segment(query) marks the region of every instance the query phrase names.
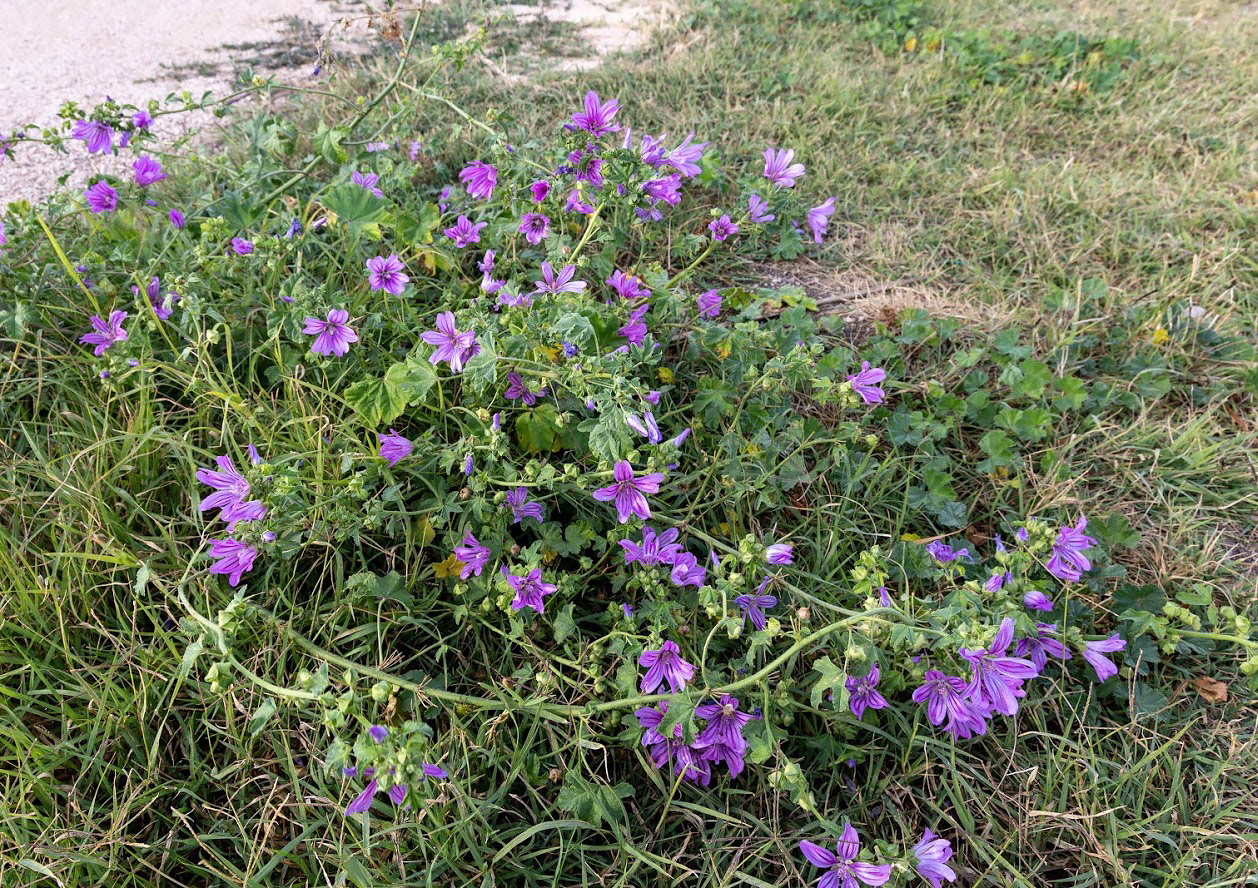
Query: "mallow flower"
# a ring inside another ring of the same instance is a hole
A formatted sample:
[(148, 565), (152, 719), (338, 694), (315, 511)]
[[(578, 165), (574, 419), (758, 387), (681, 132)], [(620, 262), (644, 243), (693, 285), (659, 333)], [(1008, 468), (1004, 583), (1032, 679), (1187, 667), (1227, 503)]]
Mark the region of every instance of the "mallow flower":
[(351, 344), (359, 339), (355, 331), (348, 325), (349, 315), (346, 309), (333, 309), (328, 312), (326, 320), (313, 317), (306, 317), (302, 333), (316, 337), (311, 347), (312, 352), (326, 356), (342, 356), (347, 353)]
[(516, 594), (511, 604), (512, 608), (517, 611), (529, 607), (539, 614), (544, 613), (544, 597), (557, 591), (557, 586), (543, 581), (540, 568), (535, 568), (526, 575), (522, 577), (511, 574), (504, 565), (501, 569), (502, 574)]
[(658, 493), (660, 484), (664, 479), (664, 474), (656, 472), (635, 477), (634, 470), (629, 462), (622, 460), (615, 462), (613, 473), (615, 483), (595, 490), (593, 495), (596, 500), (603, 502), (614, 502), (617, 510), (619, 524), (627, 523), (630, 517), (635, 515), (644, 520), (649, 520), (651, 516), (649, 505), (644, 495)]
[(1060, 529), (1057, 537), (1053, 544), (1051, 557), (1045, 566), (1050, 573), (1065, 582), (1078, 582), (1081, 578), (1082, 574), (1091, 568), (1091, 562), (1084, 554), (1098, 543), (1095, 539), (1085, 534), (1087, 519), (1081, 515), (1074, 527), (1067, 526)]
[(1106, 639), (1086, 642), (1081, 653), (1085, 661), (1094, 668), (1098, 681), (1104, 682), (1118, 673), (1118, 667), (1105, 654), (1124, 650), (1125, 642), (1117, 633)]
[(412, 442), (391, 428), (388, 435), (378, 435), (379, 443), (379, 455), (387, 461), (389, 466), (393, 467), (404, 458), (410, 455), (413, 449)]
[(764, 175), (771, 183), (779, 187), (793, 187), (797, 179), (802, 177), (806, 171), (803, 163), (792, 163), (795, 153), (793, 149), (767, 149), (762, 153), (765, 161)]
[(1026, 695), (1022, 688), (1023, 681), (1036, 677), (1038, 671), (1031, 661), (1007, 655), (1007, 651), (1013, 640), (1014, 624), (1012, 619), (1006, 617), (1001, 623), (989, 647), (972, 650), (961, 648), (959, 654), (971, 664), (973, 676), (967, 690), (967, 696), (977, 704), (1008, 716), (1016, 714), (1018, 707), (1017, 699)]
[(653, 693), (666, 681), (672, 693), (679, 693), (694, 676), (696, 668), (681, 657), (678, 645), (671, 640), (663, 642), (658, 650), (646, 650), (640, 655), (639, 664), (647, 669), (640, 683), (640, 688), (643, 693)]
[(128, 334), (122, 326), (128, 315), (125, 311), (116, 310), (111, 312), (107, 321), (102, 320), (99, 315), (93, 315), (88, 319), (94, 331), (82, 335), (79, 340), (81, 343), (95, 346), (94, 354), (99, 357), (114, 344), (128, 339)]
[(948, 840), (937, 837), (927, 827), (921, 839), (911, 850), (914, 867), (920, 877), (929, 883), (932, 888), (941, 888), (943, 881), (952, 882), (957, 878), (955, 871), (947, 863), (952, 856), (953, 852)]
[(815, 866), (827, 870), (818, 883), (818, 888), (856, 888), (858, 882), (872, 888), (885, 884), (891, 876), (891, 866), (870, 864), (857, 860), (860, 850), (860, 837), (850, 823), (846, 823), (834, 852), (806, 840), (800, 842), (800, 848), (805, 857)]

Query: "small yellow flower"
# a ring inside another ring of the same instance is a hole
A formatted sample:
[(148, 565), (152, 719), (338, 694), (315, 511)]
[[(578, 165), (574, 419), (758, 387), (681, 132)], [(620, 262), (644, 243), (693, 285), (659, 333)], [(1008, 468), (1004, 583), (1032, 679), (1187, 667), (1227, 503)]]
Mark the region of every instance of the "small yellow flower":
[(658, 368), (658, 376), (661, 382), (666, 383), (672, 383), (674, 380), (674, 373), (671, 368), (663, 367)]
[(911, 533), (905, 533), (901, 535), (901, 540), (911, 542), (919, 540), (923, 538), (919, 535)]
[(444, 561), (434, 564), (434, 573), (437, 578), (457, 578), (465, 564), (458, 559), (455, 555), (451, 554)]
[(905, 51), (910, 52), (910, 53), (915, 51), (917, 46), (917, 37), (911, 37), (905, 42), (904, 47)]
[(1152, 341), (1154, 345), (1160, 345), (1169, 341), (1169, 333), (1165, 328), (1159, 327), (1153, 332)]

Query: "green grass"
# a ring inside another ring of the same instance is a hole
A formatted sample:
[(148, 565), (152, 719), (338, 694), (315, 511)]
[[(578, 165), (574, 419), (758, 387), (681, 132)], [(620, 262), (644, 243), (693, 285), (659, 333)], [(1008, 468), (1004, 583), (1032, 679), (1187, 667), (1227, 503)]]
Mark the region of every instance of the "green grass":
[[(1053, 438), (1029, 446), (1017, 487), (972, 469), (957, 478), (977, 538), (1006, 505), (1027, 513), (1122, 514), (1141, 536), (1114, 556), (1131, 581), (1177, 589), (1199, 581), (1240, 610), (1255, 607), (1258, 491), (1256, 370), (1232, 345), (1258, 333), (1258, 157), (1255, 141), (1258, 18), (1236, 5), (986, 3), (933, 0), (881, 25), (879, 5), (743, 1), (688, 5), (679, 24), (639, 54), (614, 58), (592, 72), (507, 84), (473, 62), (442, 85), (468, 110), (508, 112), (522, 133), (540, 132), (566, 114), (586, 88), (620, 97), (641, 129), (713, 138), (723, 165), (757, 165), (761, 148), (790, 144), (807, 163), (809, 187), (838, 196), (837, 235), (822, 258), (853, 281), (916, 281), (893, 305), (962, 319), (953, 340), (912, 342), (905, 317), (864, 302), (841, 308), (908, 339), (907, 387), (959, 391), (967, 372), (955, 359), (960, 348), (994, 348), (985, 316), (1021, 331), (1039, 359), (1111, 393), (1056, 425)], [(215, 695), (196, 669), (181, 679), (180, 588), (208, 615), (229, 601), (217, 585), (184, 576), (194, 526), (187, 481), (222, 439), (225, 401), (269, 423), (282, 400), (306, 421), (322, 413), (315, 390), (234, 401), (248, 386), (207, 372), (193, 402), (175, 402), (163, 389), (130, 404), (113, 403), (62, 341), (4, 341), (0, 402), (0, 884), (696, 885), (802, 885), (815, 875), (794, 849), (814, 823), (758, 777), (724, 793), (675, 791), (614, 739), (623, 726), (589, 717), (563, 727), (534, 716), (447, 709), (448, 761), (475, 781), (453, 781), (420, 821), (371, 821), (371, 834), (340, 816), (351, 790), (319, 763), (322, 726), (296, 713), (249, 730), (262, 695), (243, 685)], [(1240, 885), (1255, 878), (1258, 847), (1258, 736), (1253, 697), (1228, 650), (1154, 664), (1146, 681), (1166, 702), (1096, 700), (1077, 684), (1049, 685), (1041, 701), (981, 740), (953, 748), (938, 736), (914, 736), (904, 749), (813, 716), (797, 721), (796, 762), (850, 749), (856, 768), (808, 775), (820, 810), (870, 825), (870, 835), (898, 844), (924, 823), (954, 839), (965, 885)], [(451, 641), (441, 589), (419, 585), (408, 611), (337, 592), (351, 566), (332, 554), (302, 563), (300, 582), (263, 602), (280, 620), (248, 627), (249, 669), (275, 679), (312, 663), (281, 626), (292, 627), (346, 658), (403, 673), (418, 666), (485, 683), (537, 665), (526, 641), (506, 650), (484, 624)], [(802, 506), (780, 519), (814, 550), (817, 589), (843, 580), (856, 550), (921, 529), (901, 524), (908, 483), (892, 462), (854, 498), (837, 476), (816, 481)], [(1051, 59), (1036, 69), (1056, 72), (1062, 31), (1135, 46), (1104, 90), (1065, 91), (1046, 75), (1009, 80), (1007, 45), (1031, 46)], [(564, 775), (577, 771), (635, 783), (621, 828), (593, 828), (557, 804)], [(422, 184), (443, 183), (471, 149), (449, 130), (449, 114), (428, 110), (414, 124), (435, 152)], [(902, 33), (958, 37), (968, 51), (900, 51)], [(1188, 681), (1203, 674), (1229, 683), (1231, 702), (1206, 705)], [(724, 281), (759, 286), (764, 266), (732, 261), (718, 269)], [(50, 269), (36, 303), (64, 307), (66, 283)], [(965, 423), (945, 445), (960, 464), (978, 451)], [(233, 143), (226, 157), (206, 159), (208, 177), (223, 177), (247, 150)], [(505, 47), (528, 46), (529, 32), (510, 25), (489, 43)], [(377, 74), (355, 71), (340, 88), (368, 94)], [(302, 130), (335, 110), (307, 104), (296, 110)], [(313, 425), (272, 430), (280, 441), (318, 437)], [(719, 517), (740, 528), (756, 521), (751, 508)], [(557, 694), (584, 675), (556, 668)], [(823, 276), (811, 276), (812, 297), (832, 296)], [(1189, 302), (1208, 312), (1200, 326), (1184, 319)], [(151, 564), (153, 581), (136, 589), (139, 562)], [(1098, 585), (1089, 603), (1104, 610), (1110, 586)], [(433, 34), (457, 33), (458, 21), (441, 17)], [(774, 263), (785, 274), (804, 274), (801, 263)], [(406, 552), (384, 553), (407, 573)], [(409, 114), (404, 96), (386, 113)]]

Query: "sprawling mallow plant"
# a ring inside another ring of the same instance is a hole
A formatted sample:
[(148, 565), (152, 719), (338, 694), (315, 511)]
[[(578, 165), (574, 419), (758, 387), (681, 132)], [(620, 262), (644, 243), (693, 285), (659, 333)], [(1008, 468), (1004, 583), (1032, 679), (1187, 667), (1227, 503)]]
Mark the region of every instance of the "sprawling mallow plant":
[[(632, 126), (632, 107), (590, 91), (547, 140), (513, 144), (509, 129), (458, 112), (461, 164), (442, 182), (416, 174), (425, 149), (398, 132), (347, 152), (345, 131), (319, 134), (303, 173), (270, 187), (215, 193), (180, 184), (180, 164), (162, 165), (152, 116), (107, 105), (72, 125), (88, 152), (139, 151), (131, 180), (102, 176), (59, 206), (83, 225), (72, 259), (31, 214), (13, 217), (4, 261), (28, 300), (53, 276), (66, 276), (71, 305), (40, 321), (114, 400), (222, 405), (200, 467), (189, 466), (176, 518), (182, 566), (143, 575), (186, 609), (187, 670), (209, 658), (204, 680), (221, 695), (244, 683), (265, 694), (254, 729), (283, 709), (319, 716), (329, 770), (344, 776), (344, 815), (405, 819), (479, 779), (445, 742), (448, 720), (526, 712), (575, 745), (599, 736), (619, 749), (617, 771), (652, 792), (725, 793), (756, 773), (819, 822), (799, 851), (828, 888), (917, 876), (934, 887), (954, 879), (953, 835), (889, 836), (865, 845), (843, 810), (823, 810), (811, 790), (801, 740), (833, 733), (835, 747), (904, 743), (925, 731), (958, 745), (1001, 730), (1043, 689), (1105, 681), (1132, 667), (1130, 639), (1148, 635), (1169, 652), (1193, 638), (1232, 639), (1253, 649), (1241, 617), (1213, 612), (1210, 632), (1190, 608), (1134, 613), (1121, 633), (1087, 599), (1086, 577), (1103, 552), (1083, 515), (1004, 515), (1002, 528), (969, 538), (931, 435), (917, 437), (920, 460), (893, 461), (920, 395), (898, 382), (896, 341), (877, 337), (864, 354), (798, 305), (722, 282), (710, 263), (725, 256), (797, 252), (826, 239), (836, 199), (810, 192), (807, 162), (784, 144), (718, 164), (704, 134), (653, 134)], [(380, 637), (382, 661), (398, 646), (413, 668), (395, 673), (313, 641), (300, 609), (276, 613), (277, 589), (296, 602), (326, 582), (357, 616), (364, 590), (380, 609), (418, 609), (417, 587), (450, 646), (487, 633), (515, 671), (498, 677), (447, 674), (400, 638)], [(858, 557), (836, 562), (833, 530), (808, 529), (791, 494), (815, 483), (837, 488), (854, 506), (894, 467), (916, 466), (924, 486), (908, 503), (913, 534), (867, 525)], [(292, 639), (309, 662), (253, 665), (251, 647), (267, 631)]]

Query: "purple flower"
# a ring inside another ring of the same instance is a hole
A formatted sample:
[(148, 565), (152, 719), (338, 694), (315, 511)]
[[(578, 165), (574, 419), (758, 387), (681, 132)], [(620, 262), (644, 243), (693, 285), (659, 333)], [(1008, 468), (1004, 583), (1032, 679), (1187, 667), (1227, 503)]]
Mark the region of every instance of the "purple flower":
[(480, 243), (480, 231), (487, 227), (488, 223), (482, 222), (473, 224), (466, 215), (458, 215), (455, 225), (444, 230), (445, 236), (451, 239), (457, 248), (463, 248), (472, 243)]
[(662, 473), (651, 473), (635, 478), (634, 470), (629, 462), (622, 460), (615, 463), (613, 472), (615, 483), (597, 490), (592, 494), (596, 500), (603, 502), (614, 502), (617, 510), (619, 523), (627, 523), (631, 515), (635, 515), (644, 520), (649, 520), (651, 515), (649, 506), (644, 494), (658, 494), (660, 482), (665, 478)]
[(417, 140), (412, 140), (409, 145), (408, 152), (409, 160), (413, 163), (417, 162), (421, 149), (421, 143)]
[(956, 872), (946, 864), (953, 854), (949, 841), (935, 836), (930, 829), (925, 829), (922, 839), (911, 849), (915, 868), (920, 877), (930, 883), (931, 888), (940, 888), (944, 881), (952, 882), (956, 880)]
[(470, 477), (474, 470), (474, 461), (473, 454), (469, 452), (466, 456), (463, 469), (465, 476)]
[(649, 309), (649, 303), (644, 303), (631, 312), (629, 322), (617, 330), (620, 335), (625, 337), (631, 345), (643, 345), (648, 328), (643, 318)]
[(804, 175), (805, 169), (803, 163), (792, 163), (795, 153), (793, 149), (766, 149), (763, 153), (765, 164), (763, 175), (773, 184), (780, 187), (793, 187), (797, 179)]
[(210, 568), (210, 573), (228, 576), (229, 585), (235, 588), (240, 582), (243, 574), (251, 570), (258, 553), (257, 549), (228, 536), (226, 539), (210, 540), (210, 556), (217, 560)]
[(552, 188), (551, 184), (544, 180), (539, 180), (528, 186), (531, 192), (535, 203), (539, 203), (543, 202), (550, 192)]
[(460, 172), (459, 177), (469, 195), (477, 199), (490, 199), (497, 182), (498, 173), (494, 165), (476, 161), (467, 166)]
[(927, 544), (924, 549), (935, 558), (939, 563), (944, 564), (963, 558), (969, 560), (971, 557), (967, 546), (956, 551), (949, 545), (937, 540)]
[(1036, 636), (1020, 639), (1016, 646), (1016, 653), (1018, 657), (1029, 658), (1035, 665), (1038, 671), (1043, 672), (1047, 664), (1047, 657), (1051, 655), (1063, 660), (1071, 659), (1072, 655), (1059, 641), (1048, 636), (1048, 633), (1056, 631), (1056, 625), (1049, 623), (1036, 623), (1038, 631)]
[(367, 260), (366, 267), (369, 273), (369, 285), (371, 290), (384, 290), (391, 295), (400, 295), (410, 279), (404, 272), (404, 265), (396, 254), (391, 254), (387, 257), (377, 256)]
[(622, 298), (626, 300), (634, 300), (652, 295), (650, 291), (639, 278), (633, 275), (625, 273), (615, 269), (612, 274), (605, 282)]
[(326, 356), (336, 355), (341, 356), (347, 353), (351, 343), (358, 341), (357, 333), (348, 325), (349, 313), (342, 309), (333, 309), (328, 312), (326, 321), (313, 317), (306, 317), (302, 333), (317, 336), (311, 347), (312, 352)]
[(780, 565), (789, 565), (793, 563), (793, 548), (792, 544), (776, 543), (767, 547), (765, 552), (766, 560), (769, 564)]
[(511, 509), (513, 516), (513, 524), (518, 524), (527, 518), (534, 518), (539, 524), (543, 523), (544, 517), (543, 506), (537, 502), (528, 501), (528, 489), (524, 487), (518, 487), (508, 492), (506, 499), (507, 504)]
[(743, 623), (750, 619), (755, 629), (764, 630), (768, 624), (765, 610), (775, 607), (779, 601), (773, 595), (748, 595), (744, 594), (734, 598), (734, 604), (743, 610)]
[(514, 292), (504, 288), (498, 292), (498, 297), (497, 304), (501, 307), (526, 307), (531, 306), (533, 302), (531, 294)]
[(550, 219), (545, 215), (540, 213), (525, 213), (521, 219), (518, 231), (525, 235), (526, 240), (532, 245), (536, 245), (546, 238), (549, 232)]
[(147, 129), (152, 125), (154, 118), (147, 110), (141, 109), (135, 112), (132, 116), (132, 124), (137, 129)]
[(504, 288), (506, 280), (495, 280), (492, 275), (496, 254), (494, 250), (486, 250), (482, 259), (477, 264), (478, 269), (482, 271), (481, 290), (489, 294), (493, 294)]
[(739, 226), (731, 220), (728, 214), (724, 214), (709, 223), (708, 227), (712, 234), (714, 240), (720, 242), (724, 241), (739, 232)]
[[(158, 276), (154, 276), (146, 286), (145, 291), (155, 315), (161, 320), (169, 319), (173, 313), (173, 308), (167, 307), (166, 300), (162, 299), (160, 291), (160, 281)], [(166, 294), (170, 297), (169, 302), (171, 306), (180, 298), (178, 294), (173, 292)], [(138, 293), (138, 289), (132, 286), (132, 293)]]
[(388, 435), (378, 435), (379, 443), (379, 455), (387, 461), (389, 466), (393, 467), (404, 458), (410, 455), (414, 447), (410, 440), (398, 434), (392, 427)]
[(675, 528), (670, 528), (659, 534), (648, 525), (643, 525), (643, 538), (640, 544), (628, 539), (619, 540), (619, 545), (624, 549), (626, 565), (637, 563), (646, 569), (662, 565), (672, 565), (681, 551), (681, 546), (676, 542), (680, 532)]
[(1091, 568), (1091, 563), (1084, 553), (1096, 545), (1097, 541), (1084, 533), (1087, 525), (1087, 519), (1081, 515), (1075, 527), (1066, 526), (1061, 528), (1052, 548), (1052, 555), (1045, 568), (1057, 578), (1067, 582), (1078, 582), (1084, 572)]
[(772, 221), (776, 219), (776, 215), (768, 212), (768, 202), (757, 194), (754, 193), (749, 196), (749, 219), (752, 223), (761, 224)]
[(642, 185), (642, 189), (652, 203), (663, 202), (673, 207), (681, 201), (680, 187), (682, 178), (677, 173), (665, 177), (648, 181)]
[(569, 195), (564, 208), (566, 212), (577, 212), (588, 215), (593, 213), (595, 208), (591, 205), (582, 200), (580, 193), (576, 188)]
[(985, 733), (987, 724), (984, 719), (965, 698), (967, 683), (963, 678), (947, 675), (937, 670), (926, 670), (925, 683), (914, 691), (912, 698), (917, 704), (926, 703), (928, 719), (936, 727), (948, 719), (944, 730), (957, 739), (964, 739)]
[(717, 290), (713, 289), (701, 293), (697, 298), (697, 305), (700, 316), (715, 319), (719, 317), (722, 309), (722, 297)]
[(984, 585), (984, 588), (988, 591), (994, 593), (999, 592), (1009, 580), (1012, 574), (1005, 570), (998, 570), (991, 575)]
[(537, 282), (535, 292), (540, 294), (545, 293), (557, 295), (561, 293), (580, 293), (587, 287), (585, 282), (573, 279), (576, 269), (575, 265), (565, 265), (556, 276), (550, 262), (542, 262), (541, 269), (543, 280)]
[(252, 489), (248, 481), (235, 467), (231, 457), (224, 455), (215, 458), (219, 470), (199, 469), (195, 474), (197, 480), (213, 489), (213, 493), (203, 499), (198, 511), (220, 510), (218, 517), (228, 523), (229, 532), (239, 522), (246, 522), (263, 518), (266, 513), (266, 506), (258, 500), (248, 501)]
[(813, 235), (814, 243), (821, 243), (828, 228), (828, 218), (835, 212), (835, 197), (831, 197), (822, 204), (808, 210), (806, 217), (806, 222)]
[(284, 235), (285, 239), (291, 239), (302, 232), (302, 225), (298, 218), (293, 218), (289, 227)]
[(1025, 593), (1022, 600), (1025, 607), (1029, 609), (1047, 612), (1052, 611), (1054, 607), (1052, 600), (1040, 590), (1032, 589)]
[(643, 729), (642, 744), (646, 746), (655, 766), (661, 768), (670, 761), (674, 773), (681, 775), (684, 780), (707, 785), (710, 780), (710, 769), (695, 746), (685, 743), (681, 724), (674, 724), (671, 737), (664, 736), (659, 730), (668, 709), (668, 701), (662, 701), (658, 707), (642, 707), (634, 713)]
[(868, 361), (863, 361), (860, 372), (847, 377), (854, 391), (863, 399), (866, 404), (879, 404), (885, 399), (885, 391), (877, 385), (884, 381), (887, 375), (884, 369), (878, 368), (873, 368)]
[(75, 125), (71, 134), (71, 138), (85, 142), (90, 153), (104, 153), (112, 150), (113, 129), (109, 125), (95, 121), (79, 120)]
[(526, 406), (534, 406), (540, 398), (545, 396), (547, 390), (545, 386), (536, 392), (531, 391), (524, 382), (520, 374), (515, 371), (511, 371), (506, 375), (509, 384), (504, 394), (507, 399), (511, 400), (522, 399)]
[(144, 187), (169, 177), (163, 170), (160, 162), (148, 156), (142, 156), (133, 162), (133, 168), (135, 172), (135, 180), (138, 185)]
[(627, 425), (633, 430), (647, 439), (650, 443), (657, 444), (664, 440), (653, 414), (647, 409), (641, 419), (634, 413), (627, 413), (625, 420)]
[(1106, 639), (1086, 642), (1082, 651), (1082, 655), (1085, 661), (1094, 668), (1098, 681), (1104, 682), (1109, 678), (1117, 674), (1119, 668), (1108, 658), (1104, 654), (1124, 650), (1125, 642), (1117, 633)]
[(501, 569), (502, 574), (516, 594), (511, 604), (512, 608), (517, 611), (527, 607), (531, 608), (539, 614), (544, 613), (544, 597), (557, 591), (557, 585), (542, 582), (540, 569), (534, 569), (524, 577), (518, 577), (508, 572), (504, 565)]
[(875, 888), (884, 884), (890, 879), (891, 865), (877, 865), (861, 862), (856, 859), (860, 851), (859, 833), (846, 821), (843, 832), (837, 843), (836, 853), (806, 840), (800, 842), (800, 848), (805, 857), (815, 866), (827, 870), (818, 883), (818, 888), (857, 888), (857, 882)]
[(676, 556), (670, 575), (671, 582), (679, 587), (690, 586), (701, 587), (706, 579), (706, 569), (700, 565), (696, 556), (688, 552), (682, 552)]
[(844, 683), (849, 695), (849, 703), (851, 711), (859, 720), (863, 720), (863, 713), (869, 708), (880, 710), (889, 704), (876, 688), (880, 678), (880, 672), (876, 661), (865, 677), (849, 676)]
[(372, 173), (365, 173), (354, 171), (351, 178), (352, 183), (358, 185), (373, 195), (378, 198), (383, 198), (384, 194), (377, 184), (379, 179), (378, 174)]
[(234, 236), (231, 240), (231, 249), (238, 255), (247, 255), (252, 253), (254, 249), (253, 243), (246, 239)]
[(454, 548), (454, 556), (465, 565), (460, 572), (460, 579), (466, 580), (473, 575), (480, 576), (490, 559), (491, 553), (490, 549), (479, 542), (469, 529), (465, 534), (460, 544)]
[(1008, 656), (1006, 652), (1013, 639), (1014, 624), (1012, 619), (1004, 618), (989, 648), (972, 649), (960, 648), (960, 655), (972, 664), (973, 676), (967, 688), (967, 696), (977, 704), (1008, 716), (1014, 715), (1018, 709), (1018, 698), (1025, 696), (1022, 686), (1023, 681), (1035, 677), (1038, 673), (1034, 663), (1024, 659)]
[(425, 343), (437, 347), (429, 359), (433, 366), (443, 361), (448, 363), (453, 373), (461, 372), (464, 364), (474, 353), (476, 342), (474, 331), (459, 332), (455, 327), (455, 316), (451, 311), (438, 314), (436, 321), (437, 330), (423, 332), (420, 337)]
[(720, 697), (718, 702), (702, 704), (695, 708), (696, 716), (709, 720), (701, 732), (696, 736), (694, 748), (699, 751), (703, 760), (713, 762), (724, 762), (728, 768), (731, 778), (737, 778), (743, 769), (747, 743), (742, 734), (743, 728), (751, 721), (757, 718), (756, 714), (740, 711), (738, 698), (725, 694)]
[(619, 103), (615, 98), (602, 103), (598, 94), (591, 90), (586, 95), (584, 101), (584, 111), (572, 114), (572, 121), (575, 126), (590, 133), (596, 138), (619, 130), (620, 126), (612, 122), (620, 108)]
[(111, 212), (117, 209), (118, 197), (116, 190), (105, 182), (97, 182), (87, 187), (84, 192), (88, 205), (93, 213), (100, 214)]
[(176, 209), (169, 210), (169, 219), (173, 227), (177, 229), (183, 229), (187, 223), (183, 213)]
[(576, 174), (576, 180), (587, 182), (596, 190), (601, 188), (604, 182), (601, 172), (603, 161), (602, 157), (588, 156)]
[(664, 161), (671, 165), (683, 176), (690, 178), (701, 172), (701, 168), (698, 164), (708, 143), (693, 143), (694, 134), (693, 130), (677, 147), (673, 149), (664, 157)]
[(672, 693), (679, 693), (694, 676), (695, 667), (683, 659), (675, 642), (665, 641), (658, 650), (644, 650), (640, 657), (639, 664), (648, 669), (640, 682), (640, 688), (643, 693), (653, 693), (666, 681)]
[(128, 312), (116, 310), (110, 313), (108, 322), (103, 321), (98, 315), (93, 315), (88, 319), (94, 331), (81, 336), (79, 341), (84, 344), (95, 345), (94, 354), (100, 356), (115, 343), (128, 340), (128, 335), (121, 325), (128, 316)]

